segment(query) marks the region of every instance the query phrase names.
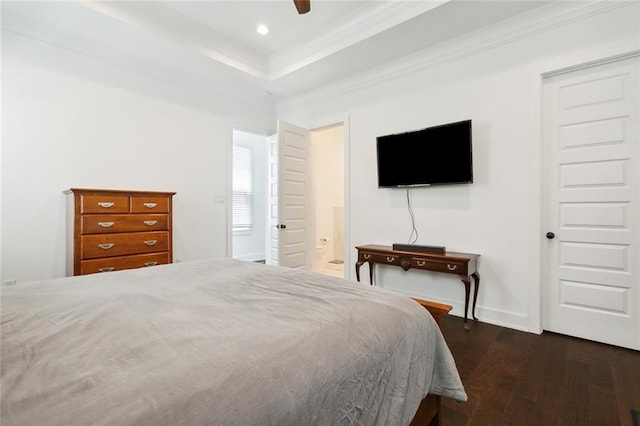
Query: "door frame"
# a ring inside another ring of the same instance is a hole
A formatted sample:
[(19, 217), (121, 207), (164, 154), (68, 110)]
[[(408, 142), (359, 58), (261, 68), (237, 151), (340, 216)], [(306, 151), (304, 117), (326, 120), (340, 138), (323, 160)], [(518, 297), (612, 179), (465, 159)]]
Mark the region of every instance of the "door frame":
[(531, 224), (535, 224), (529, 237), (530, 248), (527, 252), (531, 259), (537, 259), (538, 271), (533, 271), (537, 285), (531, 286), (528, 292), (529, 308), (529, 331), (540, 334), (543, 332), (543, 295), (545, 286), (550, 276), (550, 267), (547, 251), (548, 240), (544, 237), (544, 231), (548, 225), (548, 214), (550, 207), (550, 203), (548, 191), (549, 179), (546, 172), (549, 166), (549, 147), (546, 146), (543, 109), (545, 80), (551, 77), (637, 57), (640, 57), (640, 49), (632, 49), (613, 55), (595, 55), (589, 58), (564, 58), (551, 62), (536, 64), (530, 80), (530, 93), (538, 95), (531, 97), (530, 121), (532, 131), (530, 135), (529, 146), (530, 164), (537, 163), (538, 167), (531, 171), (532, 175), (538, 183), (537, 189), (532, 189), (532, 206), (538, 205), (539, 209), (531, 209)]

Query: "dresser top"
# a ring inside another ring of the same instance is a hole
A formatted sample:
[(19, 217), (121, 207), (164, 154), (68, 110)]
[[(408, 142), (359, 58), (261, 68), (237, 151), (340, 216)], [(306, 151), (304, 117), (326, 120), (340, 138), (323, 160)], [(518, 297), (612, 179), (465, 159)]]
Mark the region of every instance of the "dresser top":
[(68, 190), (64, 191), (64, 193), (69, 194), (100, 195), (108, 194), (115, 195), (128, 195), (151, 196), (172, 196), (176, 194), (176, 192), (154, 191), (127, 190), (117, 189), (102, 189), (80, 188), (71, 188)]

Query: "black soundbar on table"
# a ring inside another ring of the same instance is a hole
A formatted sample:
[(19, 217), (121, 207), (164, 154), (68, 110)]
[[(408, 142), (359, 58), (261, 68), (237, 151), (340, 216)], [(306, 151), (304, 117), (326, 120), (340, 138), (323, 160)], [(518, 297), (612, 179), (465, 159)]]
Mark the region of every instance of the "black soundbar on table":
[(391, 248), (396, 251), (405, 251), (427, 253), (446, 253), (446, 247), (442, 246), (419, 245), (415, 244), (410, 244), (394, 243)]

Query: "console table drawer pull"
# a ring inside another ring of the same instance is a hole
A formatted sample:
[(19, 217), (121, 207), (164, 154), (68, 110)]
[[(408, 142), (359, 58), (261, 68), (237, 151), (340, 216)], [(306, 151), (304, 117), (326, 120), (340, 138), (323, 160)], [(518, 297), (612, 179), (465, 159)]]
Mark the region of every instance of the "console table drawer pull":
[(102, 267), (104, 268), (99, 268), (98, 271), (101, 272), (109, 272), (114, 270), (116, 268), (114, 267)]
[(363, 254), (364, 259), (370, 259), (371, 257), (371, 255), (369, 254), (365, 254), (367, 253)]
[(114, 225), (114, 222), (98, 222), (99, 227), (108, 228)]
[(391, 263), (392, 262), (394, 261), (394, 257), (392, 256), (387, 256), (386, 258), (387, 262)]
[(148, 246), (152, 246), (156, 244), (157, 242), (157, 240), (146, 240), (145, 239), (144, 244)]
[(116, 204), (113, 202), (98, 202), (98, 206), (102, 207), (103, 208), (111, 208)]
[(149, 209), (157, 207), (157, 203), (147, 202), (148, 203), (143, 203), (144, 207), (149, 208)]
[(144, 265), (146, 267), (155, 266), (159, 263), (157, 261), (153, 261), (151, 262), (145, 262)]
[(113, 243), (104, 243), (102, 244), (98, 244), (99, 248), (103, 249), (104, 250), (108, 250), (112, 248), (115, 244)]
[(425, 266), (426, 262), (426, 261), (417, 260), (417, 264), (420, 268), (421, 267)]
[(456, 270), (458, 265), (453, 265), (447, 264), (447, 268), (451, 271), (455, 271)]
[(145, 219), (144, 224), (148, 226), (152, 226), (156, 224), (157, 224), (158, 221), (156, 220), (146, 220)]

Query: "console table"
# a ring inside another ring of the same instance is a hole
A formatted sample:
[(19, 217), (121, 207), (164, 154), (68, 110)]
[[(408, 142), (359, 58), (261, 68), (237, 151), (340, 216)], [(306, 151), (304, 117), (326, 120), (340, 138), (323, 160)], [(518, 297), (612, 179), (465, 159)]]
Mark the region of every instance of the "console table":
[(358, 259), (355, 266), (357, 280), (360, 281), (360, 268), (364, 263), (368, 263), (370, 283), (373, 286), (374, 264), (398, 266), (407, 271), (411, 268), (458, 275), (465, 287), (464, 327), (469, 330), (467, 319), (472, 276), (475, 282), (472, 309), (472, 317), (476, 322), (475, 309), (480, 279), (477, 269), (477, 265), (480, 255), (476, 254), (449, 252), (442, 253), (393, 250), (391, 246), (375, 245), (356, 246), (358, 253)]

